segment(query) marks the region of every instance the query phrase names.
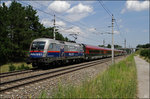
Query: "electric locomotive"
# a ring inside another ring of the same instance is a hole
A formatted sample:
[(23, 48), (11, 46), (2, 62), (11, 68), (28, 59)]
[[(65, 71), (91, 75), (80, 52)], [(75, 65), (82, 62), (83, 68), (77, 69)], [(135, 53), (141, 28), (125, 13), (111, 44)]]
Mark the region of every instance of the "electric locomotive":
[(82, 60), (84, 58), (84, 54), (83, 45), (81, 44), (67, 42), (55, 40), (47, 38), (41, 38), (37, 39), (33, 40), (33, 41), (30, 46), (30, 51), (29, 56), (28, 63), (32, 63), (33, 67), (43, 65), (47, 65), (51, 63), (64, 63), (69, 61), (78, 60)]

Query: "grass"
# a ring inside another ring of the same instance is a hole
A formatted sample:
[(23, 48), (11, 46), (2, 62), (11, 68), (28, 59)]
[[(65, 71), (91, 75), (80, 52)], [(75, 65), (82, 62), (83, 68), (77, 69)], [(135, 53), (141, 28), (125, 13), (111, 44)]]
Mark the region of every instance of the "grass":
[(9, 68), (12, 64), (15, 68), (16, 71), (16, 69), (19, 70), (22, 66), (23, 68), (23, 65), (27, 67), (32, 68), (32, 65), (31, 64), (29, 65), (24, 62), (19, 62), (17, 63), (8, 63), (0, 66), (0, 73), (9, 72), (10, 70), (9, 69), (11, 68)]
[(55, 90), (53, 95), (51, 97), (47, 96), (45, 96), (46, 94), (46, 92), (42, 93), (42, 94), (40, 97), (41, 99), (43, 94), (44, 94), (44, 98), (82, 98), (136, 98), (137, 84), (136, 70), (135, 63), (133, 56), (133, 55), (130, 56), (117, 64), (112, 65), (112, 66), (102, 74), (98, 75), (97, 77), (92, 80), (87, 81), (89, 80), (83, 82), (82, 85), (78, 86), (68, 85), (64, 86), (60, 85), (59, 84), (58, 89)]

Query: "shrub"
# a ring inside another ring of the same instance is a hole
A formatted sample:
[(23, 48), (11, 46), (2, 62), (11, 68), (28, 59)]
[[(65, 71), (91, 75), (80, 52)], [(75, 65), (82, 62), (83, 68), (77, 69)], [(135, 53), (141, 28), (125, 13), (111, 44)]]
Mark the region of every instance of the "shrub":
[(16, 69), (16, 67), (12, 64), (10, 64), (9, 67), (9, 71), (15, 71)]
[(26, 70), (30, 69), (30, 67), (26, 66), (23, 68)]
[(31, 68), (27, 66), (26, 66), (23, 64), (20, 66), (18, 66), (17, 70), (27, 70)]
[(140, 54), (142, 56), (150, 59), (150, 50), (149, 49), (145, 49), (141, 51)]

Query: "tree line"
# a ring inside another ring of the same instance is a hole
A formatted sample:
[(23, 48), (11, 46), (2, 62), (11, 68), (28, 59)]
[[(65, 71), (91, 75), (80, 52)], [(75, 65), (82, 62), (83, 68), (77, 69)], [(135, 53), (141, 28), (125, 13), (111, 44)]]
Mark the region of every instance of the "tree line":
[[(20, 3), (13, 1), (9, 7), (6, 6), (4, 2), (2, 5), (1, 7), (0, 5), (0, 44), (0, 65), (5, 63), (8, 62), (23, 61), (26, 56), (28, 52), (31, 41), (34, 39), (47, 36), (50, 38), (53, 38), (53, 27), (49, 27), (47, 28), (43, 26), (44, 25), (39, 22), (39, 17), (35, 14), (37, 14), (37, 11), (33, 9), (33, 7), (29, 5), (30, 6), (23, 6)], [(68, 39), (67, 37), (63, 37), (63, 35), (58, 32), (56, 32), (56, 39), (59, 40), (68, 41)]]
[(150, 48), (150, 43), (146, 43), (148, 44), (142, 44), (144, 45), (139, 44), (135, 47), (138, 48)]
[[(107, 46), (101, 45), (98, 46), (100, 47), (111, 48), (111, 45), (109, 43)], [(117, 49), (122, 48), (122, 46), (118, 45), (114, 45), (114, 48)]]

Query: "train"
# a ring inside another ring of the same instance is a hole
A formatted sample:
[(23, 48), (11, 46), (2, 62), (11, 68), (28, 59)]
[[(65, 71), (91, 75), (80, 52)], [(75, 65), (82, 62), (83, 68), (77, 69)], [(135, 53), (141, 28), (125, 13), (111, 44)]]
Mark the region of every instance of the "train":
[[(33, 40), (30, 46), (29, 53), (29, 55), (27, 63), (28, 64), (32, 63), (32, 66), (35, 67), (39, 67), (44, 65), (55, 64), (63, 64), (71, 62), (76, 62), (87, 61), (101, 58), (106, 57), (111, 57), (111, 49), (107, 48), (100, 47), (91, 45), (77, 43), (61, 41), (48, 38), (39, 38), (34, 40)], [(118, 56), (126, 54), (126, 52), (122, 50), (118, 50), (114, 49), (114, 56)]]

